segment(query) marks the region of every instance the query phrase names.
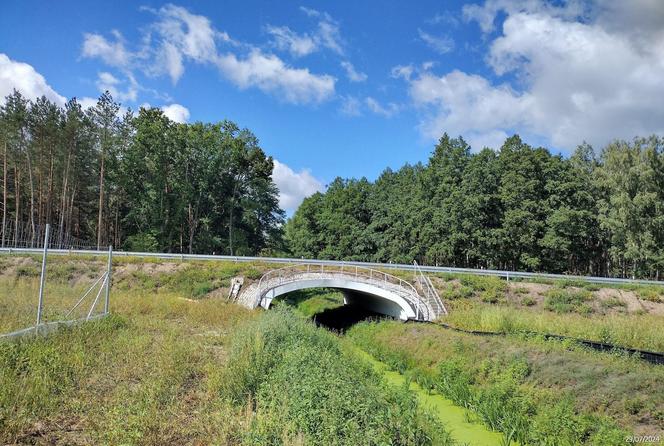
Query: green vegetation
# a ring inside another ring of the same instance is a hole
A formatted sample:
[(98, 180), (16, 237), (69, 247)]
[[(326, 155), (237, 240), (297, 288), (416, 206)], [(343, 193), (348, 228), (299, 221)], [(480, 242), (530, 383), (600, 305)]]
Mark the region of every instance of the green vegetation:
[(592, 314), (544, 311), (536, 311), (531, 308), (500, 306), (471, 302), (463, 302), (455, 307), (446, 318), (445, 322), (453, 326), (470, 330), (493, 331), (517, 335), (529, 332), (555, 334), (610, 343), (619, 346), (662, 352), (664, 348), (664, 339), (661, 335), (662, 325), (662, 316), (636, 313), (630, 314), (610, 314), (593, 317)]
[(661, 432), (664, 418), (664, 370), (632, 359), (591, 352), (558, 342), (533, 339), (478, 337), (450, 331), (434, 326), (400, 324), (393, 322), (365, 322), (351, 329), (347, 335), (353, 342), (394, 369), (409, 375), (423, 387), (444, 395), (468, 411), (470, 417), (503, 434), (505, 442), (515, 440), (522, 444), (595, 445), (623, 444), (627, 432)]
[(272, 179), (273, 160), (263, 152), (254, 134), (229, 121), (212, 124), (179, 124), (172, 121), (158, 108), (141, 108), (137, 114), (129, 111), (119, 118), (120, 105), (106, 91), (95, 105), (84, 111), (74, 97), (63, 108), (44, 97), (30, 101), (14, 90), (0, 105), (0, 144), (4, 176), (2, 226), (0, 232), (4, 246), (38, 245), (38, 232), (30, 222), (55, 225), (50, 239), (66, 248), (83, 244), (140, 251), (222, 253), (227, 254), (250, 255), (281, 248), (281, 225), (285, 215), (278, 205), (278, 191)]
[(326, 310), (337, 308), (343, 305), (343, 294), (335, 290), (314, 288), (303, 290), (295, 291), (287, 294), (279, 299), (284, 303), (294, 308), (301, 314), (306, 317), (311, 317)]
[(564, 289), (555, 288), (550, 290), (546, 294), (545, 309), (559, 313), (566, 313), (575, 312), (585, 314), (592, 312), (592, 309), (585, 302), (591, 299), (591, 293), (586, 290), (575, 291)]
[[(627, 277), (661, 278), (664, 271), (664, 182), (657, 180), (664, 177), (663, 139), (656, 137), (638, 138), (631, 142), (616, 141), (603, 148), (597, 157), (590, 146), (582, 144), (569, 159), (526, 144), (516, 135), (507, 139), (498, 152), (486, 149), (474, 153), (462, 138), (454, 139), (444, 134), (426, 164), (407, 165), (396, 171), (386, 170), (373, 184), (365, 179), (335, 179), (324, 192), (307, 198), (286, 225), (286, 236), (295, 257), (406, 263), (416, 259), (422, 264)], [(495, 301), (495, 292), (486, 292), (485, 301)]]
[(251, 404), (256, 414), (245, 437), (250, 444), (342, 444), (355, 445), (388, 444), (403, 445), (432, 444), (439, 445), (450, 444), (449, 436), (433, 418), (419, 410), (414, 396), (406, 390), (386, 386), (366, 362), (343, 350), (340, 341), (333, 335), (296, 316), (283, 307), (265, 314), (253, 323), (246, 325), (234, 335), (226, 373), (223, 377), (223, 392), (239, 407)]

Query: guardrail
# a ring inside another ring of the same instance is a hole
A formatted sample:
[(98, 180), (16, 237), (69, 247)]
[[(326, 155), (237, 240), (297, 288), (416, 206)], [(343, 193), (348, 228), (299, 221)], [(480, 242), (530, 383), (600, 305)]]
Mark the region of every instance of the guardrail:
[[(414, 265), (404, 264), (362, 262), (287, 258), (236, 256), (165, 253), (130, 252), (125, 251), (115, 251), (114, 257), (130, 256), (135, 257), (157, 258), (167, 260), (205, 260), (247, 262), (255, 262), (291, 264), (341, 265), (411, 271), (415, 270)], [(424, 272), (435, 273), (463, 274), (502, 277), (508, 280), (513, 279), (529, 279), (576, 280), (602, 284), (631, 284), (664, 286), (664, 281), (587, 276), (498, 270), (432, 266), (420, 265), (420, 270)], [(82, 250), (50, 249), (48, 254), (106, 256), (108, 251)], [(0, 254), (39, 254), (43, 250), (34, 248), (0, 248)]]
[(421, 300), (421, 296), (410, 282), (385, 272), (357, 265), (340, 265), (308, 264), (291, 265), (272, 270), (264, 274), (259, 281), (257, 291), (261, 298), (268, 290), (280, 285), (300, 280), (303, 274), (318, 274), (322, 275), (351, 277), (370, 283), (388, 283), (403, 288), (408, 293), (402, 296), (412, 307), (418, 320), (431, 320), (429, 310)]

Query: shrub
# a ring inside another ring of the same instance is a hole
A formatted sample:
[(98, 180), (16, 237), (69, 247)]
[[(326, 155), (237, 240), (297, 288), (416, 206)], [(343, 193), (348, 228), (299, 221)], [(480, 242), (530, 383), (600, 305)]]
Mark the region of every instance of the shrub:
[(559, 313), (568, 313), (573, 312), (586, 313), (591, 311), (590, 307), (584, 303), (591, 298), (591, 293), (586, 290), (573, 291), (557, 288), (549, 290), (546, 294), (545, 305), (545, 309)]
[(530, 296), (526, 296), (522, 298), (521, 303), (522, 305), (527, 306), (532, 306), (536, 304), (536, 300), (532, 297)]

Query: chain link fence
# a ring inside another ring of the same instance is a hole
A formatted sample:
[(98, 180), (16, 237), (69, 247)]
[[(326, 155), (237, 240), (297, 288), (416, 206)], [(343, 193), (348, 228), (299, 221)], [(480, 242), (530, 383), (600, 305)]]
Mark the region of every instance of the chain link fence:
[[(5, 254), (0, 259), (0, 338), (14, 338), (34, 334), (46, 334), (63, 325), (70, 325), (103, 317), (109, 314), (111, 287), (113, 251), (110, 245), (105, 258), (95, 257), (91, 258), (73, 257), (49, 254), (50, 249), (62, 249), (63, 240), (57, 230), (53, 231), (50, 225), (46, 225), (42, 228), (36, 226), (35, 231), (30, 230), (28, 238), (15, 238), (23, 244), (17, 247), (19, 251), (3, 250)], [(39, 245), (40, 255), (21, 253), (20, 248), (36, 248), (33, 238), (35, 233), (42, 237)], [(90, 246), (78, 240), (76, 246), (90, 248)]]

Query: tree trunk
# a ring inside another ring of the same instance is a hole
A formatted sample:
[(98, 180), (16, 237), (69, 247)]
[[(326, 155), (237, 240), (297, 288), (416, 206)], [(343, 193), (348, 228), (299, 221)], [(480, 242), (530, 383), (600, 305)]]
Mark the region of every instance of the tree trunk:
[(29, 180), (30, 190), (30, 223), (31, 227), (30, 246), (34, 247), (36, 232), (34, 216), (35, 212), (34, 205), (34, 187), (32, 171), (32, 165), (30, 156), (28, 151), (26, 149), (26, 153), (28, 165)]
[(7, 142), (5, 141), (4, 145), (3, 168), (3, 206), (2, 229), (2, 239), (1, 246), (5, 248), (6, 230), (7, 203), (7, 186), (8, 188), (7, 179)]
[(68, 179), (70, 167), (71, 157), (71, 147), (68, 153), (67, 160), (64, 174), (61, 204), (60, 214), (60, 218), (58, 232), (58, 240), (59, 244), (63, 244), (64, 230), (65, 218), (66, 214), (67, 202), (67, 197)]
[(102, 149), (101, 154), (100, 168), (99, 187), (99, 201), (98, 216), (97, 239), (97, 250), (101, 250), (102, 240), (102, 222), (103, 210), (104, 188), (104, 174), (105, 162), (104, 164), (105, 154), (104, 149)]
[(18, 248), (19, 225), (20, 203), (20, 176), (19, 171), (17, 166), (15, 165), (14, 169), (15, 189), (15, 216), (14, 239), (14, 246)]

